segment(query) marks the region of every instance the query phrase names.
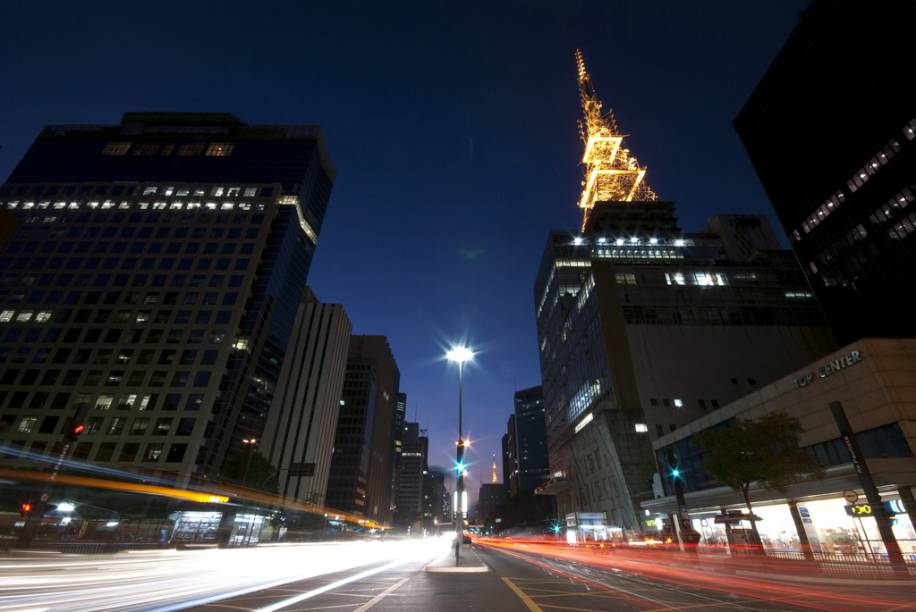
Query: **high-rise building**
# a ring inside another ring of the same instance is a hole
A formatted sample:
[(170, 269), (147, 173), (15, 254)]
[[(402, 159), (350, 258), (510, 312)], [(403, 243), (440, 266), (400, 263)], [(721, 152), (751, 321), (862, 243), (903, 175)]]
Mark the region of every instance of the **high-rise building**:
[(404, 526), (411, 526), (421, 519), (423, 512), (423, 476), (428, 470), (427, 462), (428, 438), (423, 436), (418, 423), (406, 422), (403, 428), (402, 447), (397, 470), (397, 507), (396, 522)]
[(396, 457), (400, 455), (406, 419), (407, 397), (406, 392), (399, 392), (396, 397), (393, 420), (392, 435), (394, 441)]
[(265, 429), (262, 447), (268, 460), (277, 468), (279, 494), (284, 498), (324, 505), (351, 333), (351, 324), (341, 304), (321, 304), (310, 290), (306, 290), (306, 297), (299, 307)]
[(127, 113), (117, 125), (50, 126), (44, 129), (0, 190), (0, 205), (16, 216), (19, 225), (0, 258), (0, 420), (0, 443), (37, 456), (62, 454), (62, 431), (75, 416), (86, 416), (85, 429), (72, 450), (76, 459), (148, 472), (186, 482), (196, 475), (238, 481), (238, 459), (247, 451), (241, 440), (260, 440), (278, 381), (335, 174), (317, 126), (251, 126), (228, 114)]
[(497, 516), (499, 510), (505, 503), (507, 499), (507, 492), (504, 484), (498, 483), (482, 483), (479, 490), (477, 509), (477, 520), (483, 524), (492, 523)]
[[(607, 512), (609, 523), (628, 530), (641, 529), (639, 501), (652, 498), (652, 479), (656, 469), (651, 440), (824, 354), (835, 344), (793, 256), (773, 242), (763, 218), (732, 225), (721, 218), (701, 233), (685, 233), (679, 228), (672, 203), (660, 201), (646, 184), (646, 170), (623, 145), (623, 136), (611, 112), (604, 113), (582, 59), (578, 54), (579, 86), (585, 119), (581, 125), (586, 173), (580, 206), (585, 214), (580, 232), (551, 232), (537, 278), (534, 293), (551, 475), (551, 483), (538, 489), (542, 494), (556, 494), (559, 514), (581, 511)], [(754, 253), (743, 256), (744, 244)]]
[(735, 120), (735, 127), (835, 335), (844, 344), (866, 336), (896, 337), (916, 335), (912, 295), (916, 280), (916, 141), (916, 86), (905, 75), (912, 66), (911, 27), (916, 19), (916, 6), (911, 2), (867, 2), (863, 0), (815, 0), (800, 16), (799, 22)]
[(516, 416), (512, 412), (507, 421), (507, 431), (502, 438), (502, 444), (503, 482), (506, 486), (508, 495), (513, 498), (518, 492), (518, 469), (516, 435)]
[(379, 523), (390, 523), (394, 447), (390, 440), (400, 373), (385, 336), (355, 335), (351, 338), (327, 492), (327, 505), (332, 508), (365, 516)]
[(423, 526), (428, 530), (433, 529), (440, 524), (450, 521), (447, 510), (443, 508), (443, 500), (448, 501), (448, 493), (445, 486), (445, 474), (443, 469), (430, 466), (423, 476), (423, 485), (422, 514)]
[(549, 478), (549, 465), (544, 403), (542, 387), (538, 386), (516, 392), (514, 397), (515, 405), (515, 431), (517, 471), (517, 488), (519, 492), (531, 492)]

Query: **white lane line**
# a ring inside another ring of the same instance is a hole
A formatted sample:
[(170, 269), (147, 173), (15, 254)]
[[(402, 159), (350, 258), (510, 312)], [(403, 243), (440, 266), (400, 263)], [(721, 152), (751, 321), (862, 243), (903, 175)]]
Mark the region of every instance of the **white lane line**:
[(391, 593), (396, 590), (406, 582), (408, 581), (409, 577), (405, 577), (377, 595), (372, 599), (362, 606), (353, 611), (356, 612), (365, 612), (371, 608)]
[(406, 562), (408, 560), (398, 560), (373, 569), (360, 572), (351, 576), (301, 594), (297, 596), (283, 600), (269, 606), (258, 608), (255, 612), (274, 612), (319, 595), (336, 589), (344, 585), (355, 582), (390, 569)]

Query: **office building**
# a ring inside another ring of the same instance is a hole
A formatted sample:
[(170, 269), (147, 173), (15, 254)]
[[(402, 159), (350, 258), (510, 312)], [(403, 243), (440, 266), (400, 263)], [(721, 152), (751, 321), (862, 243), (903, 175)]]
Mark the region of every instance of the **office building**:
[(324, 505), (351, 332), (351, 324), (341, 304), (321, 304), (309, 289), (299, 307), (269, 414), (261, 446), (265, 455), (277, 470), (279, 494), (282, 498)]
[(327, 493), (327, 505), (334, 509), (362, 515), (381, 524), (391, 523), (391, 505), (393, 464), (394, 456), (391, 434), (400, 374), (385, 336), (354, 335), (351, 339), (339, 413)]
[(428, 443), (428, 438), (422, 434), (418, 423), (406, 422), (403, 428), (402, 447), (397, 468), (397, 483), (396, 522), (403, 526), (414, 526), (421, 518), (423, 514), (423, 478), (428, 469), (427, 461)]
[(911, 43), (911, 25), (916, 19), (916, 6), (911, 2), (867, 2), (863, 0), (815, 0), (803, 11), (793, 31), (734, 122), (751, 161), (832, 328), (842, 344), (864, 337), (911, 337), (916, 335), (912, 295), (916, 280), (916, 130), (916, 87), (907, 76), (914, 64)]
[(516, 436), (516, 415), (512, 412), (507, 421), (507, 433), (502, 436), (502, 458), (503, 482), (506, 486), (508, 495), (513, 498), (518, 492), (518, 470)]
[(492, 525), (498, 516), (500, 510), (504, 505), (508, 498), (505, 485), (501, 483), (484, 483), (480, 486), (477, 507), (477, 518), (478, 522), (485, 525), (489, 524)]
[(581, 230), (550, 233), (534, 290), (551, 479), (539, 492), (556, 495), (559, 516), (574, 512), (605, 512), (611, 526), (634, 531), (642, 529), (639, 502), (651, 498), (655, 464), (650, 441), (830, 351), (835, 344), (793, 255), (773, 243), (763, 217), (732, 224), (724, 216), (701, 232), (687, 234), (679, 228), (673, 204), (660, 200), (646, 184), (647, 171), (623, 145), (623, 137), (612, 114), (604, 112), (579, 54), (579, 87), (585, 116), (582, 127), (586, 176), (580, 206), (584, 212)]
[(544, 404), (542, 387), (538, 386), (516, 392), (514, 397), (515, 405), (515, 433), (517, 465), (517, 490), (527, 494), (545, 482), (549, 476), (549, 466)]
[(334, 174), (318, 127), (249, 125), (228, 114), (127, 113), (116, 125), (50, 126), (44, 129), (0, 190), (0, 206), (14, 215), (19, 225), (0, 258), (0, 419), (11, 425), (0, 432), (0, 443), (35, 457), (61, 454), (63, 430), (75, 415), (86, 415), (85, 429), (72, 449), (74, 459), (155, 474), (182, 482), (205, 475), (210, 481), (239, 480), (239, 458), (249, 450), (241, 440), (261, 440), (328, 201)]
[[(905, 554), (916, 554), (916, 502), (912, 491), (916, 483), (916, 431), (916, 339), (861, 339), (834, 352), (689, 423), (653, 441), (663, 487), (659, 497), (642, 503), (654, 525), (662, 525), (663, 519), (678, 510), (669, 464), (669, 452), (677, 463), (691, 522), (702, 537), (700, 546), (725, 546), (731, 536), (715, 517), (725, 512), (747, 513), (741, 494), (718, 483), (705, 467), (705, 453), (693, 443), (694, 436), (703, 430), (728, 428), (736, 419), (752, 420), (775, 411), (797, 418), (802, 429), (799, 441), (825, 470), (825, 478), (796, 482), (780, 493), (754, 483), (749, 491), (755, 514), (763, 519), (756, 524), (767, 552), (802, 551), (805, 538), (816, 553), (885, 553), (872, 510), (831, 411), (831, 402), (841, 402), (863, 457), (887, 509), (891, 512), (894, 536)], [(744, 520), (733, 527), (748, 529), (750, 523)]]

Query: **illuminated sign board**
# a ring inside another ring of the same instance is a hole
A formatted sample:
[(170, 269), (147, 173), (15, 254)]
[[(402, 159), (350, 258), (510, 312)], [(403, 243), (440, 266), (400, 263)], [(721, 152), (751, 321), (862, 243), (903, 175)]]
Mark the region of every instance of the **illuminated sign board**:
[(574, 429), (574, 433), (578, 433), (593, 420), (593, 413), (588, 413), (580, 422), (575, 425)]
[(797, 387), (802, 388), (812, 383), (816, 378), (823, 379), (839, 371), (852, 366), (860, 362), (863, 358), (860, 351), (853, 350), (848, 352), (847, 354), (824, 364), (816, 370), (796, 379), (796, 383)]
[[(848, 515), (855, 517), (870, 517), (874, 516), (874, 509), (871, 504), (865, 503), (851, 504), (845, 506), (845, 510)], [(884, 501), (883, 504), (888, 515), (895, 515), (905, 512), (899, 499), (898, 500)]]

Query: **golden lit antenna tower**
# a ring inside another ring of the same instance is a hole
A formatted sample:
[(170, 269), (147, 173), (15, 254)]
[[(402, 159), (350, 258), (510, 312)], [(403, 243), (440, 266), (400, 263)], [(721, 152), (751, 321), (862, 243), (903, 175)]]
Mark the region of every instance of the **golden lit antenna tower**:
[(493, 453), (492, 458), (492, 466), (491, 483), (496, 485), (498, 481), (497, 474), (496, 453)]
[(628, 149), (621, 147), (624, 137), (619, 130), (612, 110), (602, 112), (602, 106), (587, 70), (581, 51), (577, 49), (575, 53), (578, 75), (579, 94), (584, 118), (577, 123), (584, 148), (582, 162), (585, 166), (585, 173), (582, 183), (582, 191), (578, 204), (583, 210), (583, 231), (596, 201), (657, 201), (657, 196), (644, 180), (646, 171)]

